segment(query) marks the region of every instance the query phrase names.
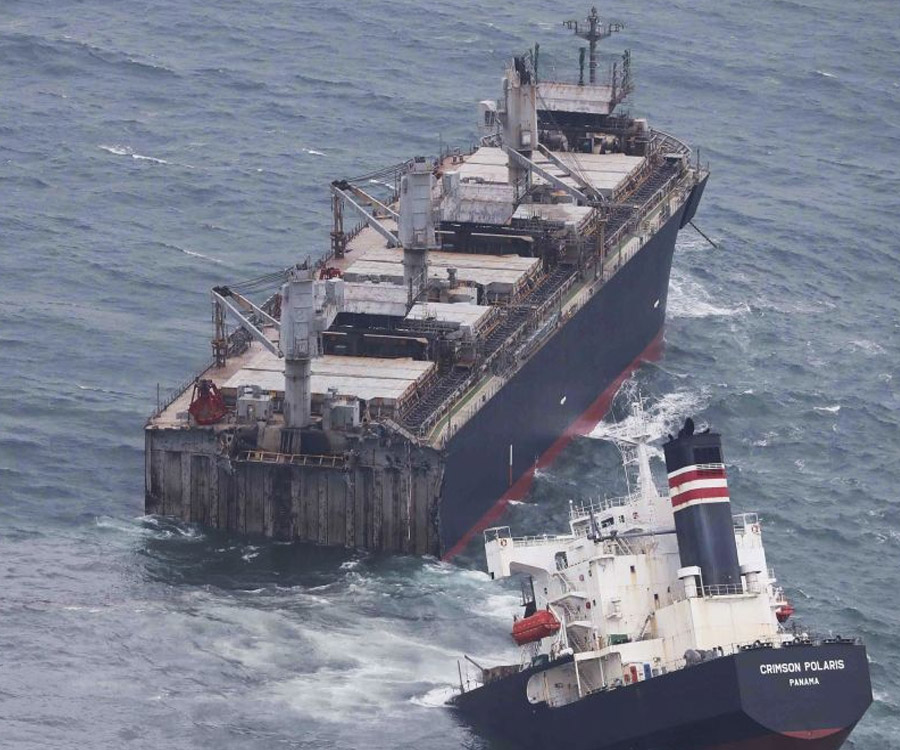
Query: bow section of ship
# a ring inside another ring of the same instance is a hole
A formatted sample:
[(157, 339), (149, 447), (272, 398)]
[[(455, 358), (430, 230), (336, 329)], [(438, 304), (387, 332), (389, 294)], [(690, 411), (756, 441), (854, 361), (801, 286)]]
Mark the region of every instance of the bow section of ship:
[(525, 495), (534, 470), (550, 462), (571, 438), (590, 429), (604, 414), (614, 389), (643, 358), (655, 355), (661, 339), (675, 236), (693, 218), (709, 175), (682, 141), (618, 110), (634, 85), (627, 51), (601, 83), (595, 46), (621, 26), (592, 14), (570, 27), (591, 46), (586, 80), (583, 50), (577, 82), (543, 80), (536, 50), (509, 63), (498, 100), (479, 103), (480, 144), (474, 149), (451, 149), (330, 186), (334, 219), (328, 251), (285, 272), (213, 288), (212, 362), (201, 373), (161, 402), (146, 427), (146, 511), (236, 531), (327, 544), (421, 554), (452, 554), (495, 518), (507, 501)]

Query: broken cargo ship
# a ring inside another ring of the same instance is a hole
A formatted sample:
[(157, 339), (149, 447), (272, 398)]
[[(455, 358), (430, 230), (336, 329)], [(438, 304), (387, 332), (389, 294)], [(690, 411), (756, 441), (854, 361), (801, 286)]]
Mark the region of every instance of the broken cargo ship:
[[(447, 148), (436, 159), (422, 157), (331, 186), (334, 220), (329, 251), (288, 271), (213, 289), (213, 357), (206, 369), (162, 401), (145, 426), (146, 511), (237, 532), (383, 551), (450, 556), (499, 515), (506, 502), (526, 494), (535, 470), (550, 463), (572, 437), (590, 430), (602, 417), (619, 382), (660, 347), (676, 235), (695, 214), (709, 175), (684, 142), (622, 111), (620, 106), (633, 88), (628, 51), (600, 76), (596, 44), (623, 27), (592, 12), (586, 20), (567, 24), (589, 47), (587, 72), (583, 47), (576, 82), (545, 81), (539, 74), (538, 49), (512, 60), (502, 81), (502, 97), (479, 103), (480, 145), (469, 150)], [(275, 292), (255, 298), (269, 283)]]

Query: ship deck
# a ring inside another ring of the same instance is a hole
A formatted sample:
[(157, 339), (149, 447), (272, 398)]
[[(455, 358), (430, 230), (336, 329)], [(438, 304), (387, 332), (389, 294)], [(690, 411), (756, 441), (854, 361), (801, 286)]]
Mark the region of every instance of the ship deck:
[[(407, 358), (383, 358), (325, 355), (312, 360), (311, 388), (314, 412), (318, 412), (322, 401), (331, 389), (336, 389), (339, 395), (355, 397), (366, 403), (372, 416), (391, 416), (398, 412), (418, 389), (427, 388), (429, 381), (436, 376), (436, 365), (429, 361), (420, 361)], [(283, 398), (285, 385), (284, 361), (254, 341), (244, 353), (229, 358), (222, 368), (211, 366), (201, 373), (200, 377), (212, 380), (227, 399), (234, 399), (242, 386), (256, 386), (276, 400)], [(188, 422), (183, 416), (190, 404), (193, 389), (189, 386), (148, 423), (154, 428), (188, 427)]]
[[(648, 240), (690, 189), (675, 166), (621, 153), (587, 154), (564, 152), (534, 152), (534, 160), (557, 179), (579, 190), (586, 183), (610, 198), (602, 258), (590, 274), (576, 274), (573, 266), (559, 266), (547, 274), (540, 258), (508, 252), (510, 237), (521, 238), (527, 251), (531, 237), (521, 225), (537, 218), (563, 225), (573, 237), (582, 236), (596, 216), (595, 209), (570, 202), (521, 204), (498, 223), (480, 225), (477, 231), (488, 248), (496, 241), (497, 253), (438, 250), (429, 252), (429, 276), (458, 293), (448, 302), (420, 302), (407, 310), (407, 291), (403, 286), (402, 248), (392, 246), (383, 234), (366, 224), (349, 235), (344, 256), (329, 259), (328, 265), (340, 269), (345, 283), (345, 312), (405, 319), (412, 327), (454, 326), (466, 340), (477, 344), (481, 363), (476, 371), (461, 365), (440, 373), (435, 362), (332, 354), (314, 359), (312, 367), (313, 413), (329, 389), (362, 400), (373, 417), (388, 417), (429, 444), (441, 445), (502, 388), (511, 371), (491, 365), (504, 352), (515, 352), (513, 368), (518, 367), (551, 337), (555, 329), (575, 313)], [(436, 191), (462, 189), (463, 200), (453, 209), (475, 211), (479, 216), (496, 217), (509, 185), (505, 154), (501, 149), (483, 146), (468, 154), (446, 155), (438, 172), (456, 177), (436, 181)], [(284, 362), (253, 341), (243, 353), (228, 358), (224, 368), (209, 367), (201, 376), (212, 380), (231, 399), (242, 385), (255, 385), (279, 400), (284, 392)], [(148, 422), (153, 427), (183, 427), (192, 389), (190, 383)], [(378, 217), (385, 228), (396, 232), (396, 222), (389, 216)], [(266, 336), (277, 340), (275, 330), (265, 329)], [(455, 269), (455, 283), (451, 283), (449, 269)], [(637, 215), (641, 220), (640, 232), (635, 225)]]
[[(545, 150), (532, 152), (531, 160), (554, 177), (573, 188), (580, 189), (587, 184), (606, 197), (613, 198), (628, 190), (629, 186), (638, 180), (650, 162), (646, 157), (615, 153), (582, 153), (571, 151), (556, 151)], [(444, 174), (458, 174), (461, 183), (508, 185), (508, 156), (501, 148), (482, 146), (469, 155), (464, 155), (455, 163), (444, 163)], [(549, 181), (540, 175), (533, 175), (532, 185), (546, 185)]]
[[(448, 269), (455, 269), (458, 283), (464, 286), (480, 287), (490, 294), (514, 297), (540, 274), (541, 259), (509, 254), (496, 255), (431, 251), (429, 255), (429, 279), (435, 282), (448, 280)], [(348, 244), (345, 258), (341, 261), (335, 260), (331, 264), (341, 269), (344, 280), (354, 284), (387, 284), (399, 289), (404, 302), (406, 293), (403, 287), (403, 249), (398, 247), (389, 247), (385, 238), (374, 229), (366, 225)], [(397, 227), (390, 219), (384, 219), (385, 227), (392, 230)]]

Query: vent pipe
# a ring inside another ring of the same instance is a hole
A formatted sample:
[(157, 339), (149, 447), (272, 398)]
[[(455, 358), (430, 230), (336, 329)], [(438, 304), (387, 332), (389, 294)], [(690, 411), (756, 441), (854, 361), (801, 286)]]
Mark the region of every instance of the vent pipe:
[(431, 167), (425, 157), (415, 157), (408, 166), (406, 174), (401, 178), (398, 234), (403, 251), (404, 284), (408, 293), (408, 305), (412, 304), (427, 286), (428, 274), (428, 250), (437, 248), (434, 217), (433, 191), (434, 187), (434, 178)]
[[(530, 158), (532, 151), (537, 148), (538, 132), (536, 83), (532, 72), (527, 65), (524, 57), (515, 57), (503, 82), (504, 96), (503, 141), (506, 146)], [(509, 183), (516, 187), (517, 196), (523, 194), (527, 185), (528, 170), (510, 157), (508, 164)]]
[(311, 422), (311, 359), (318, 355), (318, 337), (315, 324), (314, 282), (312, 272), (306, 268), (297, 267), (288, 271), (288, 278), (282, 289), (280, 347), (285, 359), (285, 390), (284, 413), (286, 428), (299, 430)]

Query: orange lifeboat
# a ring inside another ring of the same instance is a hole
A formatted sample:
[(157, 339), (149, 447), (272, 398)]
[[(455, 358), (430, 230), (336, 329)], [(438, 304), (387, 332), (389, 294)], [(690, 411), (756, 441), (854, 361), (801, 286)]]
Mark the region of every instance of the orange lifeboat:
[(795, 608), (789, 603), (785, 603), (777, 608), (774, 612), (779, 623), (784, 623), (794, 614)]
[(532, 615), (514, 623), (512, 631), (512, 636), (516, 644), (520, 646), (537, 641), (557, 633), (562, 625), (550, 610), (541, 610)]

